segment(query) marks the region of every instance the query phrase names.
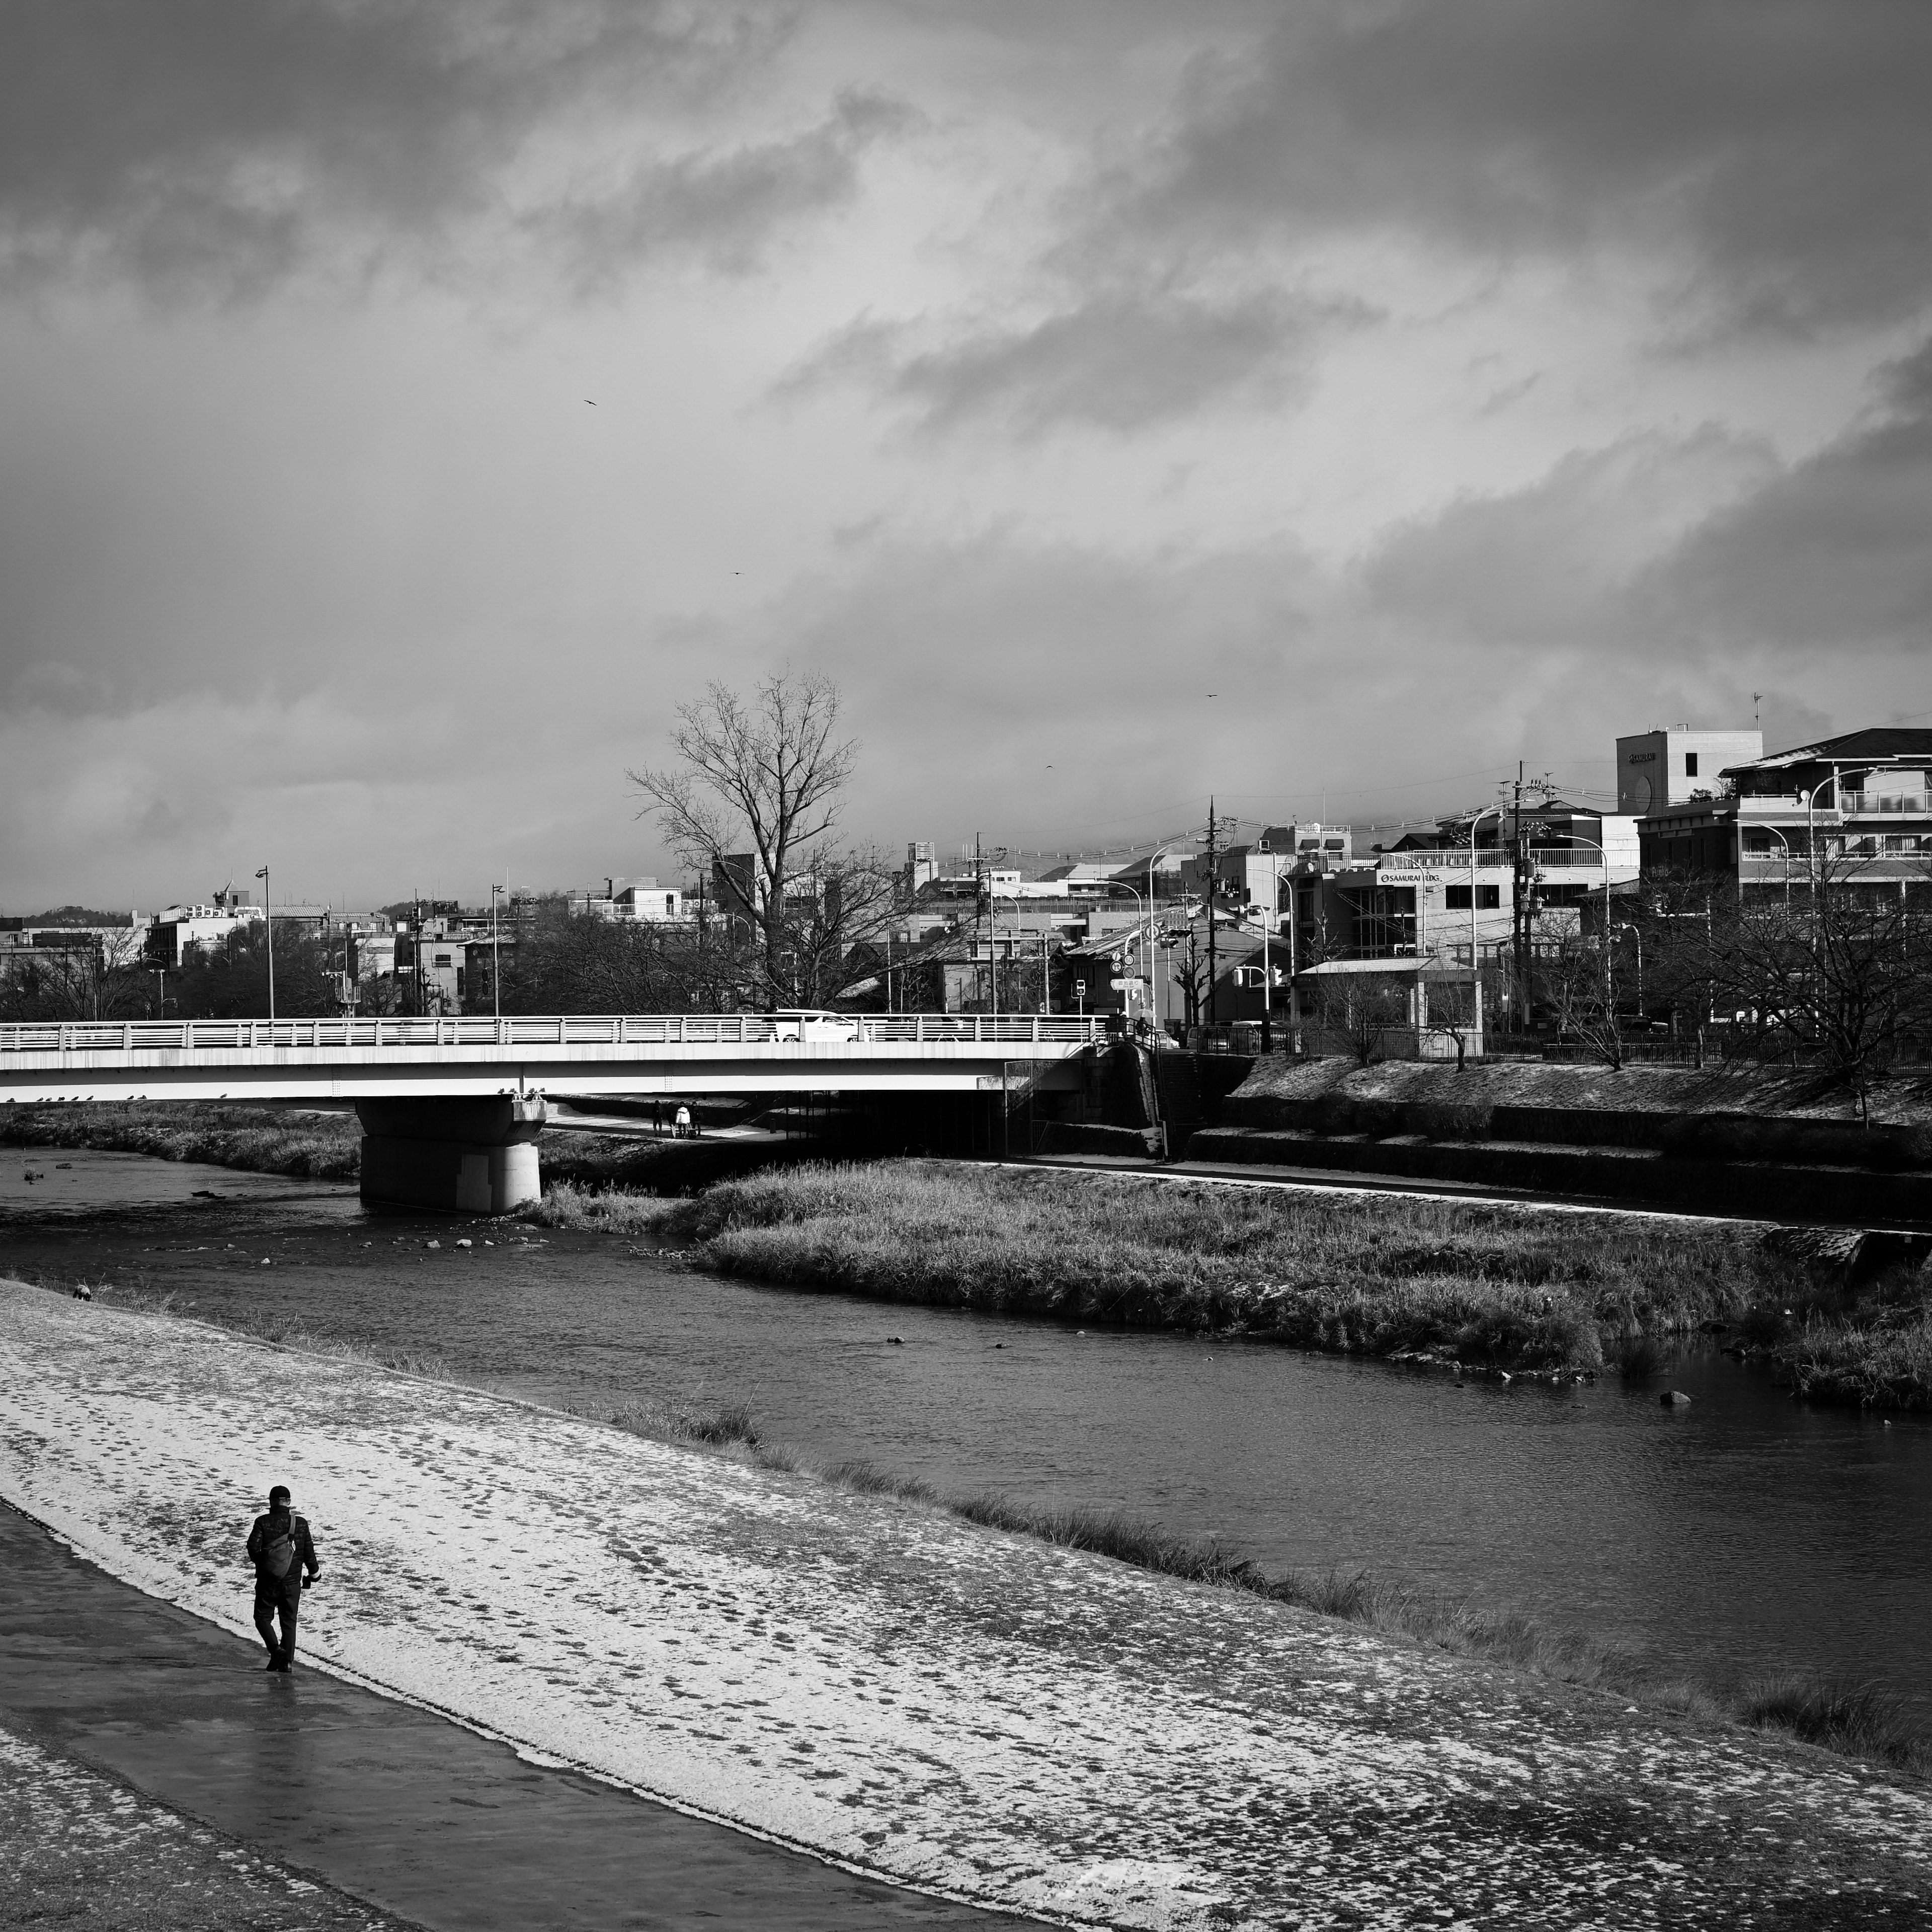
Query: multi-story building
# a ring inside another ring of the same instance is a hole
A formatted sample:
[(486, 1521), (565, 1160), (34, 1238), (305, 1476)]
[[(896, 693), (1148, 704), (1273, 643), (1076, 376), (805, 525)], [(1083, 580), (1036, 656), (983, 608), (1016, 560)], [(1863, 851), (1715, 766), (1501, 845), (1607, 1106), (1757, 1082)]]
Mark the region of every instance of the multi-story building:
[(1932, 729), (1885, 726), (1856, 730), (1768, 756), (1754, 754), (1714, 772), (1708, 794), (1657, 804), (1638, 821), (1646, 870), (1722, 878), (1742, 888), (1783, 888), (1809, 880), (1816, 867), (1830, 863), (1858, 885), (1924, 890), (1932, 875), (1932, 802), (1928, 802), (1928, 772), (1932, 772)]
[(220, 946), (230, 934), (262, 920), (265, 910), (250, 903), (249, 894), (230, 887), (216, 891), (209, 903), (176, 903), (158, 914), (147, 927), (145, 947), (146, 964), (170, 971), (179, 968), (190, 952), (200, 948)]
[(1472, 946), (1485, 958), (1514, 944), (1519, 929), (1518, 891), (1520, 884), (1531, 944), (1546, 945), (1596, 916), (1598, 901), (1635, 884), (1640, 865), (1636, 820), (1552, 799), (1478, 818), (1472, 849), (1469, 818), (1443, 819), (1432, 831), (1409, 834), (1366, 860), (1330, 867), (1298, 866), (1292, 881), (1294, 940), (1298, 960), (1424, 957), (1468, 965)]
[(1617, 812), (1640, 818), (1718, 796), (1724, 789), (1720, 776), (1726, 768), (1760, 759), (1762, 755), (1762, 736), (1758, 730), (1710, 730), (1682, 725), (1621, 737), (1616, 740)]

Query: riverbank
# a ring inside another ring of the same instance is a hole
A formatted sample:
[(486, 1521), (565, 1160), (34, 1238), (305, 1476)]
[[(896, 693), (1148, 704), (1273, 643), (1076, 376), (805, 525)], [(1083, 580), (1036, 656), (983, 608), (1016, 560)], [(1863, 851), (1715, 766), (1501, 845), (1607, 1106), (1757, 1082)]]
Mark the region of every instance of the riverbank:
[[(874, 1455), (814, 1454), (782, 1438), (746, 1402), (711, 1384), (683, 1396), (562, 1397), (564, 1412), (661, 1442), (705, 1448), (758, 1468), (798, 1474), (860, 1492), (891, 1496), (1155, 1571), (1334, 1616), (1459, 1656), (1481, 1658), (1616, 1694), (1658, 1710), (1787, 1732), (1842, 1754), (1932, 1772), (1932, 1735), (1899, 1700), (1862, 1676), (1840, 1682), (1816, 1669), (1757, 1666), (1732, 1654), (1693, 1664), (1670, 1643), (1639, 1648), (1608, 1642), (1508, 1601), (1512, 1586), (1491, 1573), (1479, 1599), (1468, 1590), (1404, 1581), (1398, 1564), (1386, 1571), (1322, 1561), (1270, 1568), (1190, 1528), (1149, 1521), (1130, 1506), (1068, 1504), (1062, 1498), (1022, 1499), (987, 1484), (910, 1478)], [(240, 1335), (329, 1358), (442, 1380), (471, 1381), (446, 1355), (317, 1333), (248, 1298), (214, 1315), (197, 1304), (195, 1315)], [(183, 1312), (172, 1293), (101, 1281), (92, 1292), (99, 1305), (156, 1315)]]
[(100, 1103), (47, 1106), (13, 1106), (0, 1110), (0, 1145), (78, 1148), (139, 1154), (174, 1162), (190, 1161), (254, 1172), (336, 1180), (356, 1180), (359, 1172), (360, 1124), (353, 1113), (298, 1112), (248, 1105), (184, 1102), (147, 1105)]
[[(1186, 1582), (968, 1522), (925, 1504), (831, 1485), (380, 1370), (262, 1348), (189, 1322), (125, 1314), (14, 1288), (0, 1290), (0, 1348), (16, 1400), (0, 1442), (0, 1488), (114, 1573), (233, 1628), (246, 1622), (227, 1549), (259, 1479), (263, 1406), (278, 1417), (278, 1460), (325, 1539), (325, 1583), (304, 1627), (325, 1663), (694, 1811), (925, 1888), (1075, 1924), (1168, 1927), (1533, 1916), (1545, 1924), (1728, 1923), (1770, 1910), (1800, 1922), (1840, 1911), (1876, 1924), (1908, 1923), (1932, 1880), (1932, 1799), (1922, 1787), (1779, 1743), (1634, 1712), (1612, 1700), (1401, 1644), (1244, 1592)], [(437, 1550), (472, 1551), (478, 1588), (456, 1598), (436, 1587)]]

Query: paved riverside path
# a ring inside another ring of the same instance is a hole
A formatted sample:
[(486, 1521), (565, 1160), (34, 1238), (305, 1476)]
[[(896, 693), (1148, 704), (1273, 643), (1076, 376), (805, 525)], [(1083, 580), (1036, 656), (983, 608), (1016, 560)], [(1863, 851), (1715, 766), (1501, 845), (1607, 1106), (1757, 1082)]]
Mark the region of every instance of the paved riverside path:
[[(76, 1556), (38, 1524), (0, 1504), (0, 1770), (10, 1734), (56, 1760), (52, 1768), (20, 1754), (34, 1785), (62, 1784), (60, 1760), (74, 1759), (275, 1860), (424, 1928), (796, 1928), (839, 1932), (1021, 1932), (1038, 1922), (955, 1904), (848, 1873), (564, 1769), (532, 1764), (507, 1744), (328, 1674), (301, 1669), (284, 1678), (263, 1672), (259, 1645), (146, 1595)], [(156, 1849), (177, 1852), (181, 1834), (152, 1832), (112, 1852), (116, 1924), (136, 1924), (140, 1873)], [(393, 1923), (344, 1910), (342, 1900), (275, 1899), (292, 1925)], [(71, 1836), (70, 1814), (94, 1780), (71, 1780), (45, 1835)], [(224, 1906), (260, 1912), (262, 1901), (244, 1892)], [(320, 1617), (326, 1579), (308, 1605)], [(82, 1894), (100, 1894), (98, 1869)]]
[(246, 1627), (235, 1545), (267, 1480), (287, 1480), (319, 1531), (325, 1580), (304, 1624), (308, 1654), (701, 1814), (944, 1895), (1075, 1924), (1194, 1932), (1268, 1927), (1922, 1927), (1932, 1922), (1932, 1790), (1780, 1741), (1695, 1726), (1509, 1671), (1445, 1658), (1238, 1592), (1186, 1584), (896, 1502), (657, 1442), (472, 1390), (0, 1283), (0, 1491), (124, 1579), (216, 1621)]

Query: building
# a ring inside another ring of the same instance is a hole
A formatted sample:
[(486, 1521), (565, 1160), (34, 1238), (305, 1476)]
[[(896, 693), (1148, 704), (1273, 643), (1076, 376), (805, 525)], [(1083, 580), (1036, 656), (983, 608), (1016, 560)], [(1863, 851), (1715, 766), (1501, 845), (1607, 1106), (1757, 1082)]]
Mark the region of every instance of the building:
[(1932, 806), (1928, 806), (1928, 773), (1932, 773), (1932, 729), (1886, 726), (1858, 730), (1767, 756), (1755, 754), (1714, 772), (1707, 794), (1655, 805), (1637, 821), (1645, 870), (1723, 879), (1740, 887), (1785, 890), (1810, 880), (1815, 866), (1832, 865), (1862, 886), (1924, 889), (1932, 865)]
[(230, 887), (216, 891), (209, 903), (176, 903), (158, 913), (147, 928), (145, 949), (146, 964), (164, 970), (178, 970), (192, 950), (220, 946), (232, 933), (251, 926), (264, 918), (263, 908), (251, 904), (249, 894)]
[(572, 910), (622, 922), (678, 924), (686, 922), (682, 893), (679, 889), (664, 887), (655, 877), (630, 880), (606, 877), (601, 894), (592, 889), (572, 897)]
[(1552, 799), (1477, 818), (1462, 817), (1442, 819), (1431, 831), (1410, 833), (1366, 860), (1298, 865), (1291, 876), (1292, 943), (1298, 968), (1339, 958), (1427, 958), (1468, 966), (1473, 945), (1478, 957), (1490, 957), (1514, 945), (1523, 920), (1532, 946), (1546, 946), (1596, 919), (1605, 896), (1634, 890), (1641, 864), (1638, 820)]
[(1681, 725), (1618, 738), (1616, 741), (1617, 810), (1621, 815), (1641, 817), (1717, 796), (1722, 790), (1721, 774), (1726, 768), (1762, 758), (1762, 737), (1759, 730), (1695, 729)]
[[(461, 1013), (469, 987), (470, 953), (473, 944), (488, 946), (488, 941), (472, 941), (460, 914), (439, 913), (414, 922), (398, 920), (389, 967), (404, 1011), (427, 1016)], [(374, 964), (380, 957), (371, 946), (367, 949)]]

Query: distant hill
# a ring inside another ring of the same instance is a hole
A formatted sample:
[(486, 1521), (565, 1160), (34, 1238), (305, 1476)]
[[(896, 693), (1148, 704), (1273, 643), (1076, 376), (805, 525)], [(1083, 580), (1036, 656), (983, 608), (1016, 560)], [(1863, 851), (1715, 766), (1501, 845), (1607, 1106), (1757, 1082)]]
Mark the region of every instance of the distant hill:
[(69, 928), (100, 927), (130, 927), (133, 922), (130, 914), (125, 911), (116, 912), (68, 904), (25, 918), (20, 923), (26, 928), (52, 927)]

